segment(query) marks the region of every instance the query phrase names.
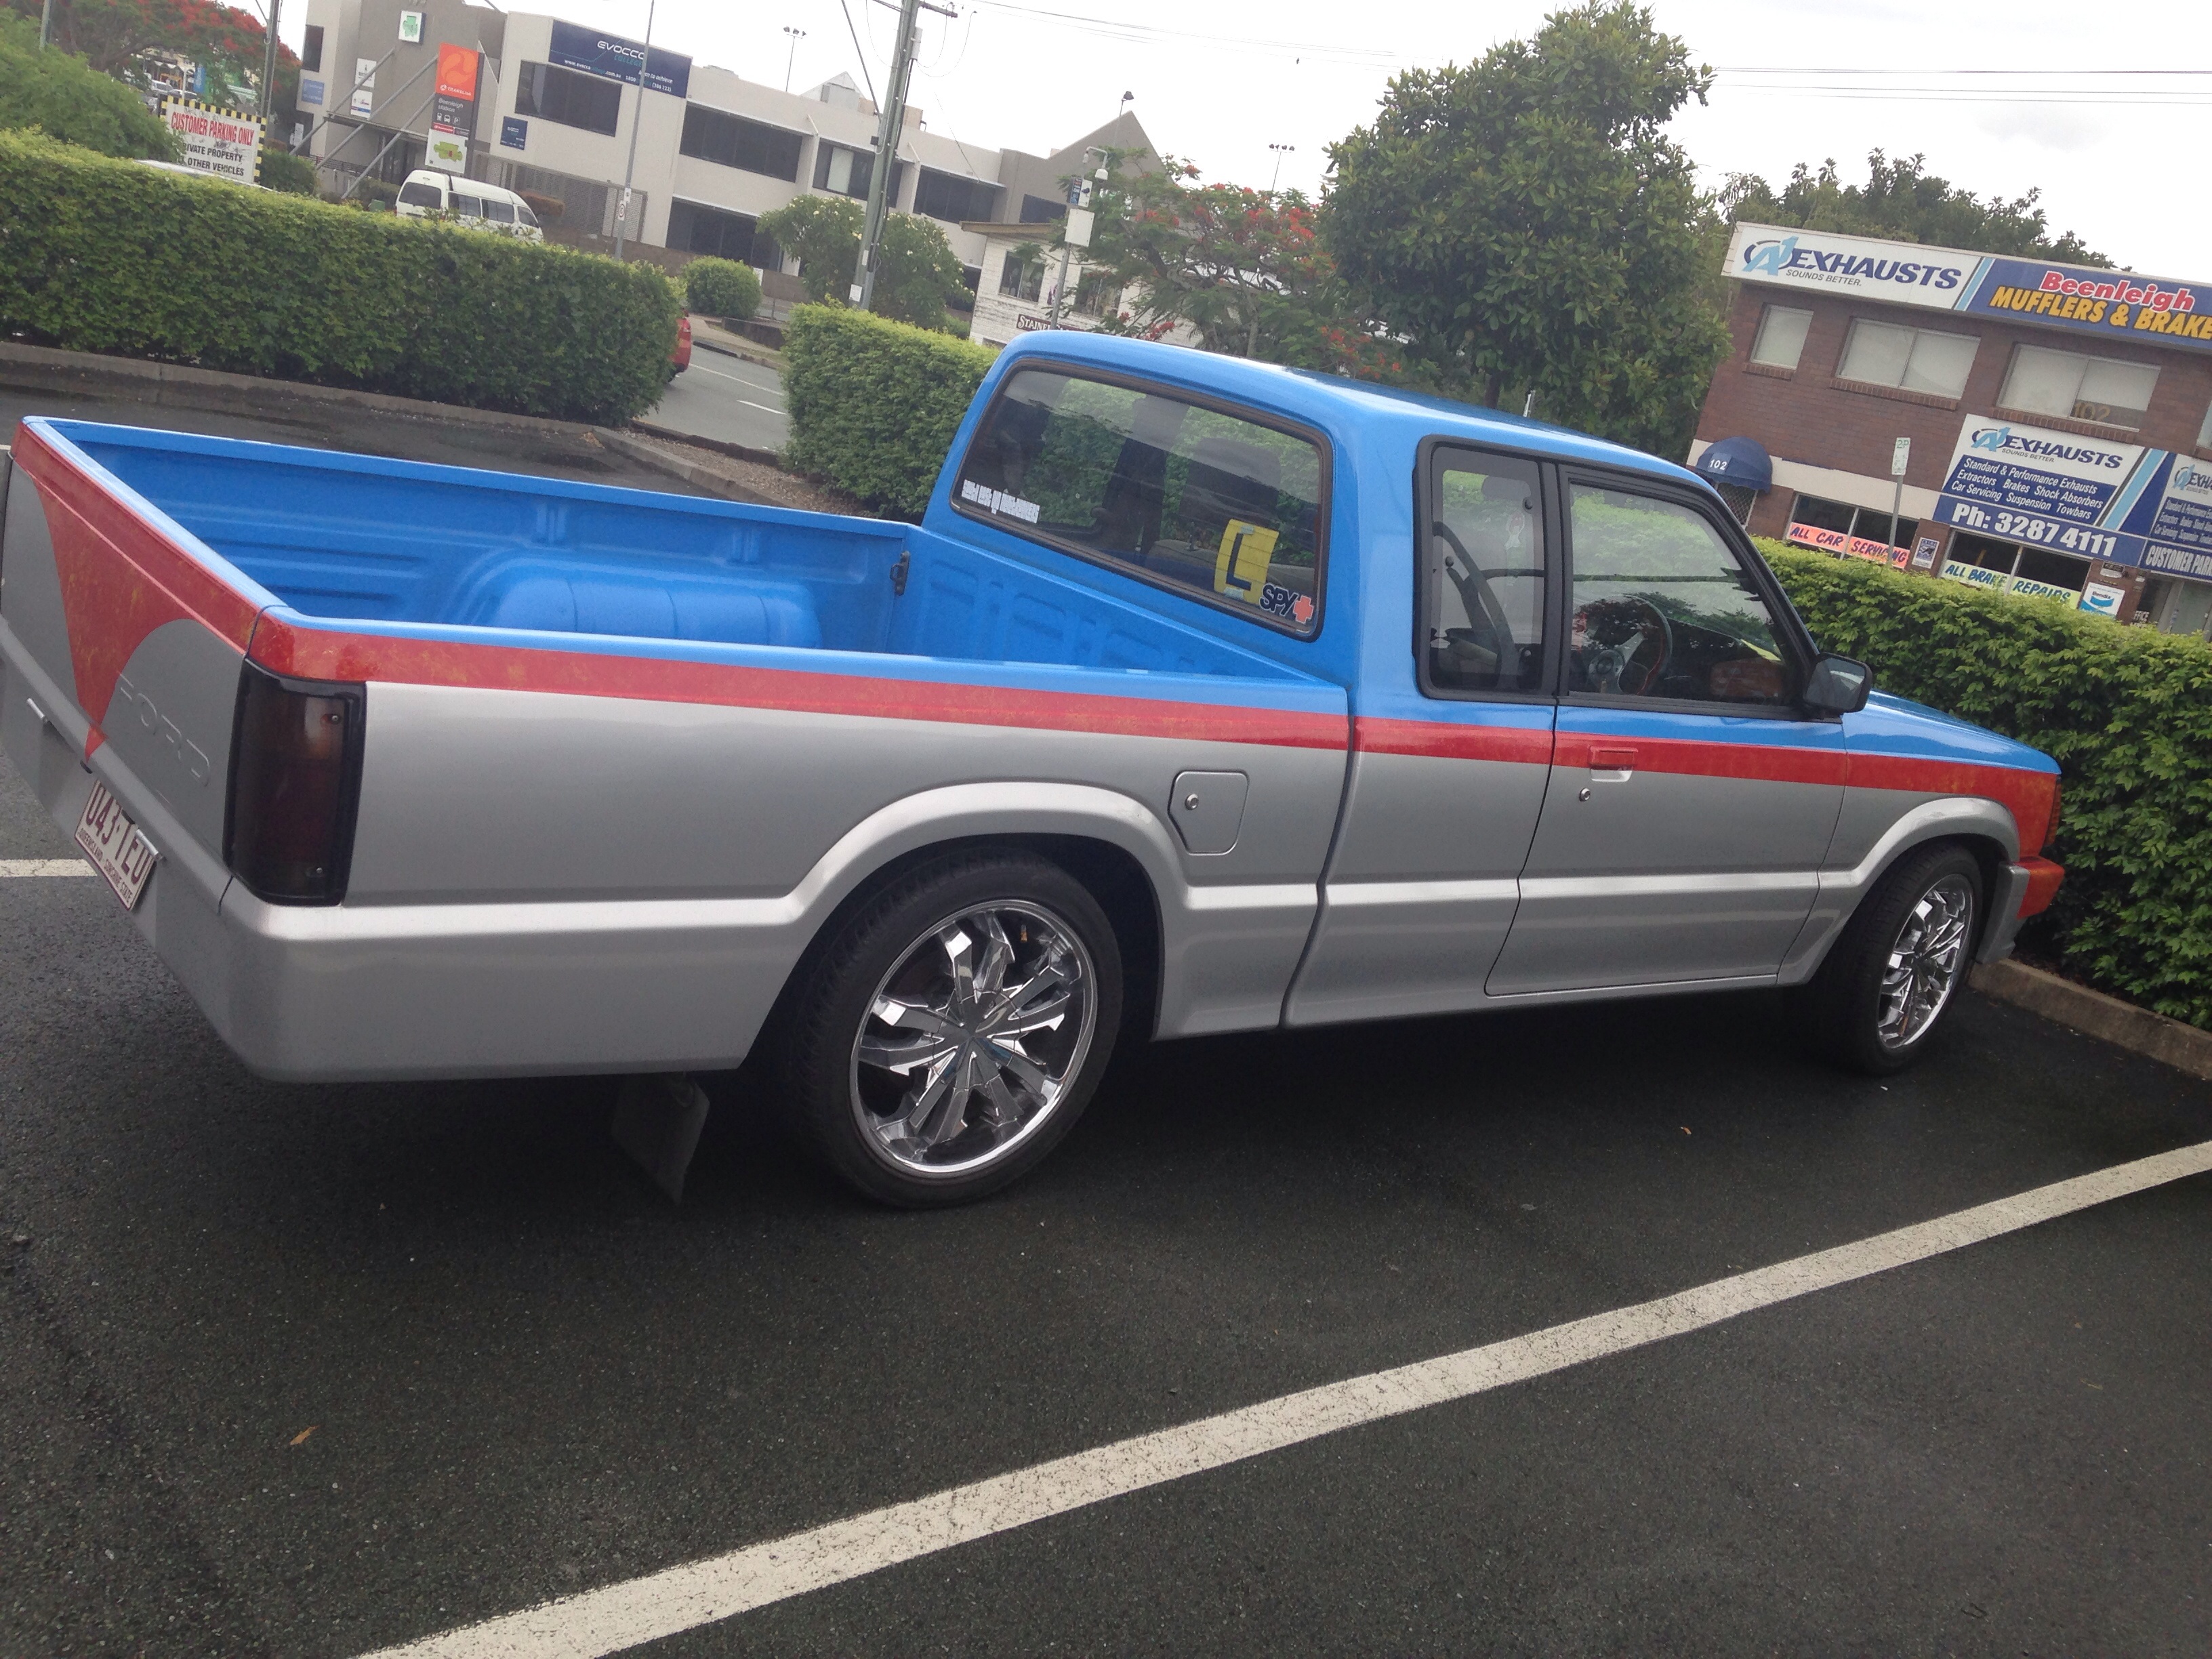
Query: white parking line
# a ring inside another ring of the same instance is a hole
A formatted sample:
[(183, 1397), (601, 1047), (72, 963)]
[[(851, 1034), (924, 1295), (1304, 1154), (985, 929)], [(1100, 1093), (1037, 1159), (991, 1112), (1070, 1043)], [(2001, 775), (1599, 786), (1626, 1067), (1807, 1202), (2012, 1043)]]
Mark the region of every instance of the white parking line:
[(1470, 1396), (1717, 1324), (1747, 1313), (1914, 1263), (2212, 1169), (2209, 1141), (2051, 1185), (1662, 1297), (1446, 1356), (1316, 1388), (1062, 1458), (381, 1650), (367, 1659), (593, 1659), (1071, 1510), (1345, 1430)]
[(78, 859), (52, 859), (48, 860), (0, 860), (0, 878), (88, 877), (95, 873), (88, 863)]

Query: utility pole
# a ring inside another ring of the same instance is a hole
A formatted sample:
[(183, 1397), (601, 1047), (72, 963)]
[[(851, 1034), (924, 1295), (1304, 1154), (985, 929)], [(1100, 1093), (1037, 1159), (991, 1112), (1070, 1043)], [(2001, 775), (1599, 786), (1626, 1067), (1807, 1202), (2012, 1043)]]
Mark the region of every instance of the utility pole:
[(43, 0), (39, 43), (40, 51), (46, 50), (50, 39), (52, 15), (53, 0)]
[(790, 90), (797, 45), (805, 36), (806, 31), (790, 26), (783, 26), (783, 32), (791, 39), (791, 44), (787, 61), (785, 90), (787, 94)]
[(259, 97), (259, 112), (263, 127), (262, 154), (265, 155), (268, 147), (275, 137), (276, 77), (279, 58), (278, 23), (281, 0), (268, 0), (264, 60)]
[(1079, 180), (1064, 222), (1062, 257), (1049, 314), (1050, 326), (1058, 328), (1064, 307), (1073, 248), (1079, 245), (1087, 250), (1093, 236), (1092, 212), (1097, 187), (1107, 182), (1108, 170), (1103, 160), (1108, 152), (1093, 146), (1085, 149), (1085, 156), (1097, 155), (1103, 158), (1093, 179)]
[(914, 55), (919, 0), (901, 0), (897, 34), (880, 118), (866, 207), (863, 240), (851, 297), (864, 310), (872, 309), (882, 234), (889, 209), (889, 195), (895, 171), (896, 152), (902, 131), (905, 108)]
[(646, 58), (640, 66), (636, 109), (635, 113), (623, 184), (618, 208), (615, 258), (619, 262), (623, 258), (631, 204), (635, 155), (645, 105), (647, 70), (650, 60), (650, 44), (657, 0), (649, 0), (648, 20), (645, 40)]
[(1279, 180), (1279, 174), (1284, 155), (1295, 151), (1296, 147), (1291, 144), (1270, 143), (1267, 148), (1276, 153), (1273, 172), (1271, 177), (1270, 195), (1274, 194)]

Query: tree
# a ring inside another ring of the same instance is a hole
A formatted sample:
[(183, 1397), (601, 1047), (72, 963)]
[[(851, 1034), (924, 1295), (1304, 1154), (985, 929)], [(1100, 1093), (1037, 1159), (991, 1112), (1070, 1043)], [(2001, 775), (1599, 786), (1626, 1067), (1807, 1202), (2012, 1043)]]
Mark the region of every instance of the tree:
[(1921, 153), (1892, 162), (1879, 149), (1869, 155), (1869, 176), (1866, 185), (1843, 185), (1834, 159), (1825, 161), (1817, 173), (1801, 161), (1779, 194), (1757, 174), (1731, 173), (1719, 196), (1729, 221), (1745, 220), (1792, 228), (1857, 234), (2106, 268), (2113, 261), (2087, 247), (2071, 231), (2052, 238), (2037, 189), (2008, 203), (1994, 195), (1985, 200), (1926, 172)]
[(1493, 404), (1533, 390), (1544, 416), (1662, 453), (1685, 451), (1714, 365), (1726, 349), (1726, 329), (1702, 297), (1702, 204), (1687, 155), (1663, 133), (1673, 114), (1711, 87), (1711, 70), (1692, 66), (1681, 40), (1656, 32), (1647, 8), (1596, 1), (1550, 15), (1533, 40), (1503, 44), (1470, 66), (1410, 71), (1393, 80), (1376, 120), (1330, 148), (1334, 173), (1322, 213), (1323, 242), (1388, 333), (1406, 341), (1409, 372), (1447, 392)]
[[(82, 55), (95, 70), (143, 90), (151, 90), (152, 78), (141, 55), (151, 50), (167, 51), (198, 64), (206, 74), (206, 99), (226, 106), (241, 101), (240, 90), (258, 85), (264, 54), (265, 25), (250, 13), (210, 0), (52, 0), (52, 40), (66, 50)], [(268, 106), (284, 109), (295, 104), (299, 66), (296, 56), (280, 42), (276, 95)], [(46, 0), (8, 0), (15, 13), (38, 19)]]
[(56, 48), (39, 51), (37, 25), (10, 16), (0, 16), (0, 128), (38, 128), (52, 137), (111, 155), (132, 158), (175, 159), (177, 147), (165, 126), (128, 88), (89, 67), (82, 59)]
[[(964, 289), (963, 270), (941, 229), (933, 221), (896, 212), (885, 216), (873, 305), (878, 315), (946, 332), (945, 301)], [(842, 198), (805, 195), (758, 219), (757, 232), (800, 259), (799, 278), (812, 301), (844, 302), (853, 284), (866, 221), (862, 204)]]

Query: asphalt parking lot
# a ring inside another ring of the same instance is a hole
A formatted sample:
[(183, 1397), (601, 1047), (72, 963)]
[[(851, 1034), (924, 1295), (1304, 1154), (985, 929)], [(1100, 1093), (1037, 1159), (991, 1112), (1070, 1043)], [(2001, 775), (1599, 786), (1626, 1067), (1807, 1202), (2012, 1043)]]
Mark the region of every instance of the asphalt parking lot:
[[(95, 878), (0, 878), (0, 1654), (358, 1654), (1287, 1393), (1595, 1315), (2212, 1137), (2212, 1087), (1974, 998), (1928, 1065), (1884, 1086), (1802, 1060), (1766, 999), (1741, 996), (1177, 1043), (1128, 1058), (1067, 1145), (1025, 1186), (971, 1210), (918, 1216), (870, 1209), (798, 1160), (742, 1076), (713, 1080), (717, 1105), (682, 1208), (671, 1207), (608, 1142), (609, 1082), (301, 1087), (258, 1082), (230, 1058)], [(1686, 1335), (1093, 1505), (654, 1642), (651, 1653), (1381, 1652), (2192, 1655), (2212, 1650), (2212, 1176), (2198, 1176)], [(71, 850), (0, 762), (0, 860), (63, 858)]]

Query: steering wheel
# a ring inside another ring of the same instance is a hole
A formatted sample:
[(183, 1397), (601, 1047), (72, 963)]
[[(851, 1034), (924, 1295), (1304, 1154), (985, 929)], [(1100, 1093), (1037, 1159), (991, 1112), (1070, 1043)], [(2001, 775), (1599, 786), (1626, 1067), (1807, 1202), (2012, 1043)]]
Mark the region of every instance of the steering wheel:
[[(1674, 652), (1672, 628), (1664, 612), (1649, 600), (1634, 595), (1593, 600), (1573, 615), (1570, 640), (1578, 652), (1588, 689), (1601, 692), (1640, 696), (1650, 695)], [(1637, 660), (1646, 644), (1653, 648), (1647, 660)], [(1633, 675), (1634, 684), (1626, 684), (1624, 677)]]
[(1449, 556), (1442, 562), (1444, 574), (1453, 581), (1471, 623), (1478, 618), (1493, 636), (1493, 651), (1502, 668), (1514, 645), (1510, 622), (1486, 576), (1477, 566), (1461, 539), (1441, 518), (1432, 522), (1431, 532), (1445, 540), (1457, 559), (1457, 568)]

